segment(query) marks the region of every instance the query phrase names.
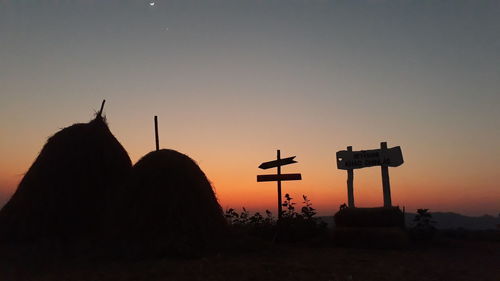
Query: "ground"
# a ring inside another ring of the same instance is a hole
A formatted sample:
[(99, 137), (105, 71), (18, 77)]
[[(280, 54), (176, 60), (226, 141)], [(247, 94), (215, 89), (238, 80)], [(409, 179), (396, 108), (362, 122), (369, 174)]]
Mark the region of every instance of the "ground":
[(500, 246), (498, 242), (451, 240), (445, 244), (401, 249), (357, 249), (328, 246), (314, 247), (302, 245), (280, 245), (270, 244), (258, 250), (230, 251), (212, 254), (202, 258), (189, 259), (173, 258), (153, 258), (145, 260), (112, 260), (108, 258), (90, 258), (77, 257), (61, 259), (55, 258), (21, 262), (15, 261), (4, 255), (0, 257), (0, 280), (10, 281), (21, 280), (25, 281), (34, 280), (40, 281), (49, 280), (118, 280), (122, 281), (133, 280), (247, 280), (349, 280), (399, 280), (451, 280), (455, 281), (466, 280), (500, 280)]

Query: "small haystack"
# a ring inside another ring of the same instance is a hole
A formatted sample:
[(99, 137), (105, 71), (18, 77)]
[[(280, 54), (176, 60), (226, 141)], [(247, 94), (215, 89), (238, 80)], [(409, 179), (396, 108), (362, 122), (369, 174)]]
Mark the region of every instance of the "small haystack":
[(0, 212), (0, 240), (15, 241), (57, 241), (64, 242), (75, 239), (87, 239), (102, 228), (101, 217), (105, 210), (110, 195), (114, 193), (126, 181), (131, 169), (131, 161), (126, 151), (110, 131), (105, 120), (99, 112), (95, 119), (85, 124), (75, 124), (63, 129), (54, 135), (50, 137), (37, 158), (23, 178), (13, 196)]
[(188, 156), (173, 150), (164, 149), (151, 152), (138, 161), (133, 167), (130, 194), (128, 207), (123, 210), (128, 214), (124, 231), (132, 241), (126, 243), (130, 246), (135, 245), (140, 251), (189, 255), (197, 254), (217, 240), (225, 232), (226, 224), (222, 209), (218, 202), (209, 180), (197, 164)]

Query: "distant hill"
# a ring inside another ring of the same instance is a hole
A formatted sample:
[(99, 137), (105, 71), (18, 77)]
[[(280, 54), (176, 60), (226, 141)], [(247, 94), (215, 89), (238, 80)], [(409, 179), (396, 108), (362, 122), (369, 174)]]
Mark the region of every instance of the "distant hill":
[[(432, 214), (432, 219), (436, 222), (435, 226), (440, 229), (451, 229), (462, 228), (474, 230), (497, 229), (500, 224), (500, 216), (494, 217), (495, 216), (486, 215), (475, 217), (466, 216), (459, 214), (451, 212), (436, 212)], [(407, 225), (411, 226), (412, 225), (415, 214), (407, 213), (406, 216), (406, 221)]]
[[(488, 215), (486, 215), (475, 217), (467, 216), (451, 212), (432, 212), (432, 219), (437, 223), (433, 224), (439, 229), (450, 229), (463, 228), (472, 230), (476, 230), (497, 229), (500, 224), (500, 215), (496, 217)], [(406, 213), (405, 216), (407, 226), (412, 226), (414, 218), (416, 214), (412, 213)], [(333, 216), (322, 216), (321, 219), (327, 223), (330, 228), (334, 225)]]

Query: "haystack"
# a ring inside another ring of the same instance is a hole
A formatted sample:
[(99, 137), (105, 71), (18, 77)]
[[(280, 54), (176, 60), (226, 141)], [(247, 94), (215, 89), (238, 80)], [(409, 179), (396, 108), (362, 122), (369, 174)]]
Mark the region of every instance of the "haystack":
[(126, 180), (131, 170), (131, 161), (126, 151), (110, 131), (104, 118), (99, 113), (96, 118), (88, 123), (75, 124), (63, 129), (54, 135), (50, 137), (38, 156), (20, 183), (15, 193), (9, 201), (0, 212), (0, 240), (19, 241), (51, 240), (62, 241), (90, 237), (102, 227), (101, 216), (105, 210), (110, 195), (115, 193)]
[(222, 209), (218, 202), (210, 182), (197, 164), (188, 156), (173, 150), (163, 149), (151, 152), (138, 161), (133, 167), (130, 193), (131, 195), (128, 207), (124, 209), (128, 214), (123, 233), (127, 233), (132, 240), (127, 245), (140, 247), (147, 252), (183, 254), (191, 255), (199, 253), (207, 247), (212, 245), (225, 231), (226, 223)]

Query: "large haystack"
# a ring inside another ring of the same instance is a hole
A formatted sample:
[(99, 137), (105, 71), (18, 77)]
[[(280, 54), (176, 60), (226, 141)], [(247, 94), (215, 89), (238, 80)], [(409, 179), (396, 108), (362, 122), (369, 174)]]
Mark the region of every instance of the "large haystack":
[(107, 202), (111, 193), (115, 193), (127, 178), (131, 169), (131, 162), (127, 153), (110, 131), (104, 119), (99, 114), (95, 119), (85, 124), (75, 124), (63, 129), (54, 135), (50, 137), (37, 158), (23, 178), (13, 196), (0, 212), (0, 240), (18, 240), (23, 241), (48, 240), (64, 241), (89, 237), (101, 228), (101, 217), (106, 208)]
[(201, 169), (190, 157), (173, 150), (164, 149), (151, 152), (138, 161), (133, 168), (130, 195), (131, 200), (125, 209), (127, 219), (123, 233), (127, 233), (132, 240), (126, 245), (134, 245), (148, 252), (153, 251), (158, 253), (191, 254), (198, 253), (218, 239), (224, 233), (226, 222), (221, 208), (217, 201), (215, 194), (209, 181)]

